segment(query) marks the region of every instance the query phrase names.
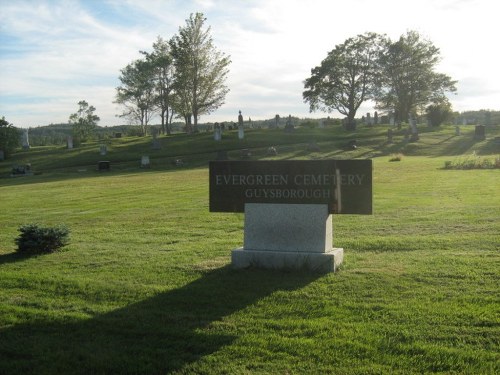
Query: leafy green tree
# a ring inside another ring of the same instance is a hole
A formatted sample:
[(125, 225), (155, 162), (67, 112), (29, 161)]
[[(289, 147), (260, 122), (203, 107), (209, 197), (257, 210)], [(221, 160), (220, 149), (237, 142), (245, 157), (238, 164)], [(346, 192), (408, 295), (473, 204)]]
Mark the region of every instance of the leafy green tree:
[(90, 138), (94, 133), (97, 127), (97, 123), (101, 120), (98, 116), (93, 113), (97, 110), (94, 106), (89, 105), (86, 101), (83, 100), (78, 102), (79, 110), (75, 113), (70, 115), (69, 122), (72, 126), (73, 135), (78, 141), (84, 142)]
[(166, 41), (159, 36), (154, 44), (153, 42), (153, 52), (149, 53), (140, 51), (152, 65), (151, 79), (154, 86), (155, 94), (155, 101), (161, 120), (161, 128), (163, 133), (171, 134), (171, 124), (174, 112), (173, 107), (175, 104), (174, 79), (174, 70), (173, 58), (170, 52), (170, 47), (167, 41)]
[(426, 107), (426, 115), (428, 120), (432, 126), (438, 126), (452, 118), (453, 113), (451, 103), (446, 98), (441, 101), (432, 104)]
[(0, 120), (0, 148), (4, 153), (4, 158), (7, 159), (15, 150), (20, 144), (20, 131), (11, 124), (3, 116)]
[(375, 82), (379, 74), (377, 70), (378, 66), (376, 62), (386, 38), (376, 33), (366, 33), (349, 39), (334, 48), (321, 63), (321, 65), (311, 69), (311, 77), (305, 80), (303, 96), (304, 101), (309, 103), (311, 112), (318, 110), (330, 112), (336, 110), (347, 117), (347, 129), (354, 130), (356, 113), (363, 102), (373, 98), (375, 91)]
[(224, 104), (225, 97), (229, 90), (225, 84), (226, 79), (229, 72), (228, 67), (230, 63), (230, 58), (217, 50), (210, 34), (210, 27), (204, 28), (206, 19), (202, 13), (196, 13), (186, 20), (186, 25), (179, 28), (179, 33), (170, 40), (171, 53), (174, 59), (175, 73), (175, 88), (178, 99), (176, 103), (176, 112), (183, 116), (189, 131), (192, 115), (194, 122), (194, 128), (196, 131), (199, 115), (209, 114)]
[(402, 35), (395, 43), (388, 39), (386, 47), (380, 57), (379, 61), (382, 74), (379, 77), (379, 89), (376, 95), (377, 108), (394, 112), (396, 121), (400, 123), (406, 121), (410, 114), (414, 116), (421, 112), (429, 103), (438, 103), (444, 100), (446, 92), (456, 92), (455, 81), (445, 74), (435, 72), (436, 66), (440, 60), (440, 50), (429, 41), (423, 40), (416, 31), (408, 31), (406, 35)]
[(147, 126), (155, 113), (157, 98), (155, 92), (155, 63), (150, 59), (138, 59), (131, 63), (121, 70), (121, 74), (119, 78), (122, 85), (116, 88), (116, 97), (115, 102), (123, 106), (125, 111), (118, 117), (124, 117), (128, 119), (130, 123), (140, 125), (142, 130), (143, 135), (147, 135)]

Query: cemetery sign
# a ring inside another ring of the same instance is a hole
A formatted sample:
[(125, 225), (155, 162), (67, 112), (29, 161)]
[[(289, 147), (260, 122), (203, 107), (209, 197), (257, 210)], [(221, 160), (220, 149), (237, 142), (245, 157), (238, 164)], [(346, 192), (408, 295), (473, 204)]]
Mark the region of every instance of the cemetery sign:
[(329, 213), (342, 214), (372, 214), (372, 160), (281, 160), (279, 161), (212, 161), (209, 166), (210, 182), (210, 212), (244, 212), (246, 203), (321, 204), (327, 204)]

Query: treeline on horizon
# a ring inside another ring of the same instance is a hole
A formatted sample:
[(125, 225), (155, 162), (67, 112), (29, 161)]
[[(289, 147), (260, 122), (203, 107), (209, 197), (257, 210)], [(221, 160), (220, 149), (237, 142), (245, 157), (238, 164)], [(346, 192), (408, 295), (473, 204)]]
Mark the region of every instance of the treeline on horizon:
[[(62, 123), (60, 124), (52, 124), (35, 127), (29, 127), (29, 139), (30, 145), (35, 146), (62, 145), (66, 144), (67, 137), (72, 135), (72, 125), (68, 123)], [(482, 110), (473, 111), (454, 112), (452, 120), (447, 123), (449, 124), (464, 125), (462, 124), (475, 125), (477, 124), (488, 125), (500, 124), (500, 111)], [(117, 125), (115, 126), (98, 126), (95, 132), (95, 139), (103, 139), (113, 137), (119, 132), (124, 136), (142, 136), (142, 128), (138, 125)], [(300, 118), (292, 116), (292, 122), (294, 126), (299, 126), (316, 127), (321, 120), (325, 126), (342, 126), (342, 119), (327, 117), (320, 119), (304, 118)], [(246, 127), (259, 128), (267, 128), (275, 124), (275, 118), (263, 120), (254, 120), (246, 119), (244, 123)], [(212, 131), (214, 122), (206, 122), (198, 124), (199, 132)], [(184, 122), (174, 122), (172, 125), (173, 130), (178, 133), (186, 131)], [(149, 125), (150, 134), (153, 131), (159, 131), (161, 124)], [(379, 124), (388, 124), (387, 116), (381, 115), (379, 118)], [(236, 126), (234, 121), (224, 122), (227, 127)], [(287, 118), (283, 116), (280, 119), (280, 125), (284, 126)], [(363, 116), (356, 119), (360, 125), (363, 126)], [(426, 121), (423, 117), (419, 121), (420, 125)], [(375, 113), (371, 113), (372, 118)]]

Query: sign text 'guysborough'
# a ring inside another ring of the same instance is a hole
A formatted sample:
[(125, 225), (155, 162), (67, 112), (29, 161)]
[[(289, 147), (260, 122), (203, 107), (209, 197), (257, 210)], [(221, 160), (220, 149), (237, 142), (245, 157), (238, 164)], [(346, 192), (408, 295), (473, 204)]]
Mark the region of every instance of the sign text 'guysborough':
[(372, 214), (372, 167), (371, 160), (330, 160), (312, 161), (296, 160), (292, 161), (219, 161), (210, 163), (210, 211), (221, 212), (244, 212), (244, 203), (276, 203), (299, 204), (327, 204), (331, 213), (362, 214)]

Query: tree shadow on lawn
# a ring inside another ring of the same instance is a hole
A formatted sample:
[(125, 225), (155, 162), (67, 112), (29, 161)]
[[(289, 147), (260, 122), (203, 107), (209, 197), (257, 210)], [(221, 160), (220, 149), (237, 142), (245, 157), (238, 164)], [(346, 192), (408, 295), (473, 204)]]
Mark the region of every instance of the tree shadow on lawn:
[(211, 327), (212, 323), (222, 321), (226, 317), (251, 305), (279, 290), (296, 290), (322, 276), (314, 273), (293, 273), (259, 270), (233, 270), (227, 266), (212, 271), (179, 289), (159, 294), (151, 298), (105, 314), (81, 321), (47, 321), (35, 319), (32, 323), (16, 325), (0, 330), (0, 373), (133, 373), (154, 374), (180, 370), (185, 366), (230, 344), (237, 338), (237, 333), (229, 335), (218, 331), (217, 326)]

